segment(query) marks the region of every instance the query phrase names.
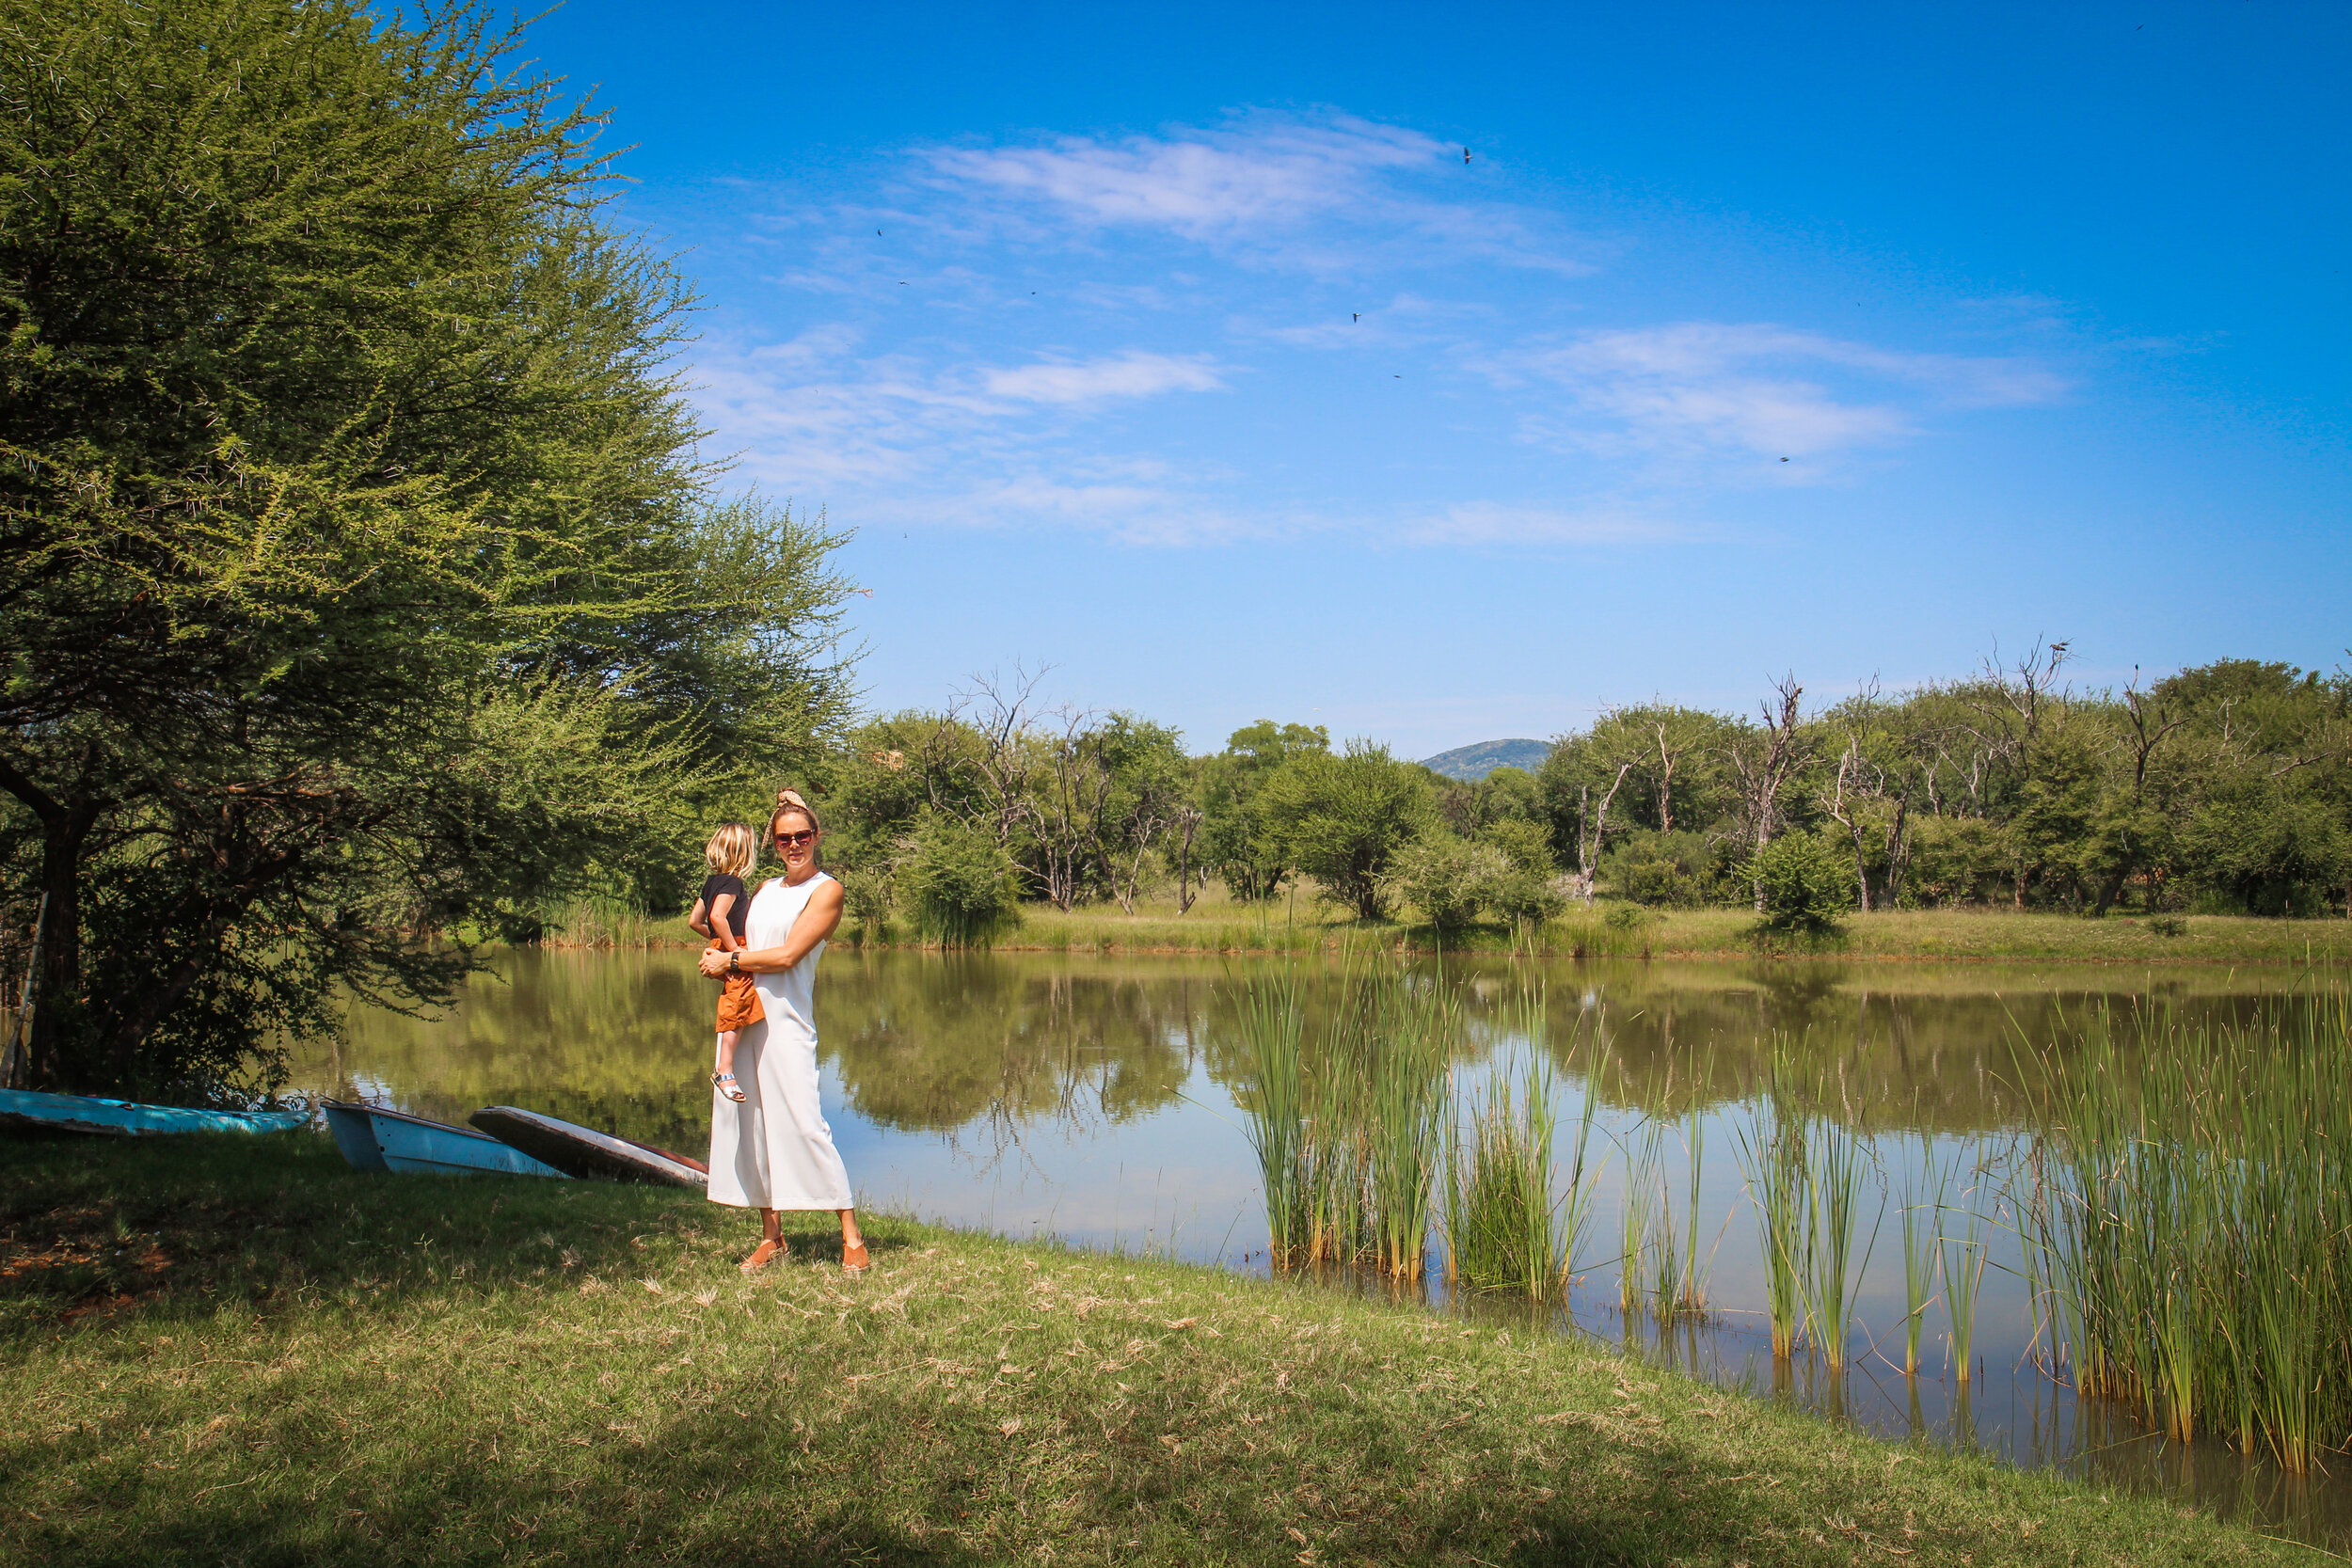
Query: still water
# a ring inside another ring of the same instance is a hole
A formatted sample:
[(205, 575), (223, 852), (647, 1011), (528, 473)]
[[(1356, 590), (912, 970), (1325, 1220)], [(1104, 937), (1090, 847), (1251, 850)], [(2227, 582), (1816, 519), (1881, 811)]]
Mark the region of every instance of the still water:
[[(1910, 1436), (2196, 1501), (2314, 1542), (2352, 1542), (2352, 1486), (2319, 1476), (2298, 1481), (2217, 1443), (2175, 1444), (2044, 1372), (2040, 1326), (1997, 1174), (2020, 1156), (2026, 1094), (2048, 1057), (2098, 1008), (2121, 1015), (2157, 1002), (2181, 1014), (2243, 1018), (2298, 985), (2289, 970), (1816, 963), (1542, 962), (1467, 959), (1446, 965), (1476, 1013), (1535, 976), (1549, 998), (1545, 1038), (1471, 1027), (1455, 1063), (1458, 1084), (1522, 1071), (1532, 1051), (1554, 1061), (1564, 1119), (1597, 1101), (1588, 1163), (1593, 1217), (1576, 1250), (1577, 1283), (1555, 1325), (1894, 1437)], [(925, 1219), (1263, 1272), (1267, 1240), (1256, 1161), (1231, 1087), (1241, 1076), (1233, 1007), (1245, 959), (833, 951), (824, 958), (818, 1005), (827, 1115), (864, 1206)], [(350, 1095), (455, 1122), (484, 1104), (514, 1103), (696, 1154), (708, 1140), (711, 985), (693, 973), (691, 952), (616, 953), (508, 953), (438, 1020), (362, 1011), (342, 1041), (294, 1061), (294, 1088)], [(1761, 1249), (1739, 1151), (1775, 1050), (1801, 1059), (1827, 1114), (1867, 1135), (1876, 1166), (1855, 1249), (1863, 1255), (1852, 1358), (1840, 1375), (1770, 1355)], [(1900, 1373), (1905, 1296), (1899, 1215), (1931, 1161), (1960, 1172), (1945, 1201), (1981, 1212), (1986, 1247), (1969, 1381), (1954, 1377), (1946, 1316), (1926, 1314), (1921, 1376)], [(1708, 1313), (1661, 1330), (1645, 1312), (1620, 1312), (1621, 1214), (1629, 1169), (1648, 1151), (1647, 1178), (1701, 1237)], [(1496, 1301), (1454, 1301), (1446, 1309), (1505, 1313)]]

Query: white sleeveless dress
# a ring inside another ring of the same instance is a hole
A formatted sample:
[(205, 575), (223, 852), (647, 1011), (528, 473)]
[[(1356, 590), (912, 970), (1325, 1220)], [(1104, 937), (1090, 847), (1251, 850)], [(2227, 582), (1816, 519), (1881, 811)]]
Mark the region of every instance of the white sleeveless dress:
[[(745, 1101), (738, 1104), (713, 1089), (708, 1195), (712, 1202), (739, 1207), (832, 1211), (854, 1207), (849, 1179), (820, 1110), (813, 995), (816, 972), (825, 945), (821, 941), (793, 968), (755, 976), (766, 1019), (739, 1033), (734, 1067)], [(820, 872), (794, 887), (776, 878), (759, 888), (746, 913), (745, 945), (752, 950), (782, 946), (817, 887), (830, 879)]]

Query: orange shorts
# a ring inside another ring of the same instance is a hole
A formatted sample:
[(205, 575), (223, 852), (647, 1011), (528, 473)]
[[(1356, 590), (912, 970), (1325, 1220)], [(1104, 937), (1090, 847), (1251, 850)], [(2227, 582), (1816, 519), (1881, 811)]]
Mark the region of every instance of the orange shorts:
[[(764, 1010), (752, 974), (735, 974), (724, 977), (716, 1013), (716, 1030), (721, 1034), (737, 1032), (764, 1019)], [(722, 951), (714, 942), (706, 951)]]

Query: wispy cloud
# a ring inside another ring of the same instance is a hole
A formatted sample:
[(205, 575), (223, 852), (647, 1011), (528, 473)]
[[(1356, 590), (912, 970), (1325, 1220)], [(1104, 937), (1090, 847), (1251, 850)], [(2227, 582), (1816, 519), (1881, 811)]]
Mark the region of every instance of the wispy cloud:
[(1401, 128), (1344, 118), (1324, 125), (1260, 119), (1222, 130), (1180, 131), (1164, 137), (1136, 136), (1114, 144), (1072, 137), (1036, 148), (944, 149), (930, 154), (936, 170), (955, 180), (1047, 202), (1089, 222), (1166, 229), (1195, 238), (1272, 227), (1295, 227), (1365, 196), (1380, 173), (1434, 165), (1450, 150), (1428, 136)]
[(1412, 261), (1471, 258), (1575, 276), (1593, 271), (1555, 216), (1500, 198), (1454, 157), (1454, 147), (1410, 129), (1336, 115), (1313, 119), (1253, 113), (1215, 128), (1183, 128), (1112, 141), (1066, 136), (1041, 146), (931, 149), (923, 155), (935, 181), (974, 199), (1011, 202), (1081, 229), (1169, 234), (1264, 261), (1331, 274)]
[(1071, 404), (1153, 396), (1169, 391), (1207, 391), (1222, 389), (1225, 383), (1215, 362), (1206, 354), (1176, 356), (1130, 350), (1124, 354), (1080, 362), (1047, 361), (1021, 367), (988, 371), (982, 378), (986, 390), (994, 396), (1043, 404)]
[(1540, 411), (1528, 416), (1528, 432), (1606, 455), (1653, 454), (1685, 460), (1705, 458), (1813, 460), (1784, 480), (1818, 480), (1827, 459), (1863, 449), (1883, 447), (1918, 434), (1931, 410), (2019, 406), (2053, 402), (2067, 391), (2064, 380), (2035, 360), (1902, 352), (1770, 325), (1684, 322), (1661, 326), (1589, 332), (1566, 344), (1491, 356), (1483, 365), (1501, 386), (1548, 380), (1566, 390), (1568, 419)]

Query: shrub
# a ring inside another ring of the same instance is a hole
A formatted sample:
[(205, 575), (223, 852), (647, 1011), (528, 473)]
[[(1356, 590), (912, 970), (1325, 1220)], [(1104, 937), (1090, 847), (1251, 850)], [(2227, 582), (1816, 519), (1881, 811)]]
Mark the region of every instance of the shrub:
[(884, 925), (895, 901), (890, 870), (886, 867), (861, 867), (846, 869), (835, 873), (843, 887), (845, 921), (860, 933), (878, 932)]
[(1014, 864), (1004, 847), (987, 831), (954, 818), (927, 815), (902, 846), (896, 879), (907, 896), (918, 936), (949, 946), (982, 946), (1019, 923)]
[(1432, 834), (1412, 843), (1397, 854), (1387, 883), (1395, 895), (1422, 911), (1431, 926), (1441, 934), (1452, 934), (1469, 926), (1492, 900), (1499, 887), (1518, 875), (1502, 851), (1490, 845), (1467, 841), (1449, 834)]
[(1810, 935), (1836, 932), (1855, 903), (1851, 869), (1847, 860), (1809, 832), (1788, 832), (1758, 848), (1748, 862), (1748, 873), (1761, 888), (1765, 902), (1763, 927), (1774, 932)]
[(2178, 937), (2185, 934), (2188, 928), (2187, 921), (2178, 915), (2159, 914), (2149, 918), (2145, 923), (2148, 929), (2153, 934), (2166, 937)]

